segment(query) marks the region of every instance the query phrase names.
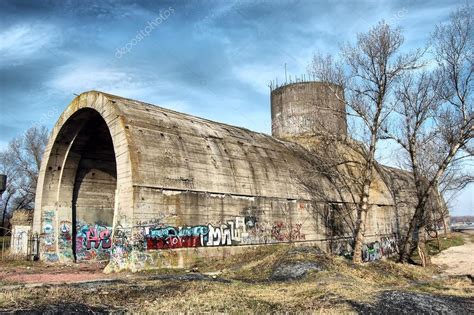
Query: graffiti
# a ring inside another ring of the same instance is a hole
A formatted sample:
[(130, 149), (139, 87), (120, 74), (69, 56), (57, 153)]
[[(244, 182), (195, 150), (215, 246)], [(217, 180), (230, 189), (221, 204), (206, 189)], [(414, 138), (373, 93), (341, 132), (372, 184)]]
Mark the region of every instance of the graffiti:
[(58, 257), (56, 253), (55, 234), (54, 223), (55, 215), (55, 211), (44, 211), (42, 221), (42, 231), (41, 236), (42, 240), (41, 245), (41, 251), (46, 261), (54, 262), (58, 261)]
[(70, 221), (62, 220), (59, 225), (59, 229), (58, 246), (60, 255), (66, 258), (71, 259), (73, 258), (72, 247), (72, 242), (71, 225)]
[(382, 255), (386, 256), (390, 256), (394, 254), (398, 253), (398, 247), (396, 237), (392, 236), (394, 237), (382, 237), (380, 243), (381, 247)]
[(382, 253), (379, 242), (377, 241), (375, 242), (370, 243), (366, 244), (363, 244), (362, 249), (362, 258), (364, 262), (379, 260), (382, 258)]
[[(362, 244), (362, 261), (367, 262), (374, 261), (382, 259), (384, 257), (388, 257), (398, 253), (398, 248), (396, 234), (388, 237), (381, 237), (380, 239), (373, 242)], [(329, 245), (331, 250), (334, 254), (343, 256), (347, 258), (351, 258), (353, 254), (353, 244), (352, 239), (346, 239), (344, 240), (331, 241)]]
[(99, 232), (97, 227), (95, 228), (90, 228), (86, 233), (86, 240), (85, 238), (86, 245), (86, 249), (89, 250), (92, 248), (92, 244), (94, 244), (94, 249), (98, 249), (100, 245), (103, 249), (107, 249), (111, 247), (111, 243), (112, 243), (110, 236), (111, 236), (111, 230), (110, 230), (106, 228)]
[[(111, 249), (110, 258), (111, 263), (119, 270), (125, 269), (127, 265), (128, 261), (129, 255), (132, 251), (133, 248), (130, 241), (131, 228), (125, 228), (119, 223), (114, 227), (113, 241), (113, 245)], [(144, 250), (140, 248), (139, 252)]]
[(382, 237), (379, 241), (371, 242), (373, 243), (364, 244), (362, 248), (362, 256), (364, 262), (372, 261), (381, 259), (383, 257), (388, 257), (394, 254), (398, 253), (397, 237), (393, 235), (389, 237)]
[(302, 224), (288, 225), (281, 223), (274, 225), (269, 234), (269, 228), (263, 228), (263, 224), (259, 224), (255, 216), (247, 216), (245, 217), (237, 217), (232, 221), (216, 226), (212, 224), (182, 227), (165, 226), (161, 225), (153, 227), (143, 227), (144, 242), (147, 250), (168, 249), (184, 248), (195, 247), (228, 246), (240, 244), (249, 244), (261, 242), (267, 243), (280, 241), (297, 240), (304, 240), (305, 236), (301, 232)]
[(15, 225), (12, 230), (11, 243), (11, 253), (15, 255), (21, 254), (26, 255), (28, 251), (28, 238), (30, 234), (31, 228), (30, 226), (25, 226)]
[(112, 246), (112, 229), (106, 226), (97, 224), (90, 226), (87, 224), (80, 222), (77, 224), (76, 241), (76, 256), (78, 260), (94, 260), (92, 259), (102, 260), (109, 259), (110, 255), (110, 250)]
[(205, 226), (199, 226), (180, 228), (176, 228), (169, 226), (168, 227), (156, 228), (147, 228), (146, 247), (148, 249), (167, 249), (172, 248), (195, 247), (204, 246), (203, 244), (207, 241), (207, 237), (209, 230), (209, 228)]
[(284, 224), (286, 223), (280, 221), (275, 223), (271, 231), (272, 237), (278, 241), (288, 241), (305, 240), (305, 235), (301, 233), (302, 224)]
[(246, 228), (249, 229), (250, 229), (254, 228), (257, 224), (257, 220), (255, 216), (246, 216), (244, 220)]

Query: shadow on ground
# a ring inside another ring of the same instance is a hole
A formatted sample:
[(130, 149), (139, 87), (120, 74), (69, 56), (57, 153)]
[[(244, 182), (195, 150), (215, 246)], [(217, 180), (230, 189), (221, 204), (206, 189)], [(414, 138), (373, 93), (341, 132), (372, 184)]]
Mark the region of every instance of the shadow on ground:
[(360, 314), (474, 314), (474, 300), (471, 298), (461, 298), (463, 297), (433, 295), (422, 293), (398, 291), (386, 291), (379, 295), (375, 304), (363, 304), (356, 302), (348, 301)]

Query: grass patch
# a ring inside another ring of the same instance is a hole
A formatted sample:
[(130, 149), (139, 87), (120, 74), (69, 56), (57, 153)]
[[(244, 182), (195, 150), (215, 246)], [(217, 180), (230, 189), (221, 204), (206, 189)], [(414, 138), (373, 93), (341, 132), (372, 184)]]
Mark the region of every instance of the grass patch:
[(432, 239), (427, 241), (426, 243), (426, 247), (429, 255), (434, 255), (439, 253), (439, 252), (447, 249), (454, 246), (460, 246), (465, 244), (464, 239), (462, 234), (460, 233), (450, 233), (452, 234), (444, 235), (440, 235), (439, 238), (440, 251), (438, 245), (438, 240), (436, 239)]

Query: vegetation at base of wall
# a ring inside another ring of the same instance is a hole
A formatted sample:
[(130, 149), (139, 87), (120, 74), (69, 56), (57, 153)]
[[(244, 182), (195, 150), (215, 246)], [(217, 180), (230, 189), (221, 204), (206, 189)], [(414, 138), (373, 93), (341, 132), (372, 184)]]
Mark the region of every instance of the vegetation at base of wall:
[[(357, 311), (360, 306), (375, 305), (382, 293), (396, 290), (410, 294), (428, 293), (437, 296), (451, 296), (451, 298), (464, 300), (474, 297), (474, 287), (468, 278), (437, 278), (437, 269), (433, 267), (428, 268), (412, 265), (401, 264), (388, 260), (362, 264), (355, 264), (342, 257), (329, 256), (315, 247), (303, 246), (278, 245), (257, 247), (247, 253), (224, 258), (203, 260), (189, 270), (167, 269), (142, 272), (133, 274), (119, 273), (114, 275), (119, 281), (109, 281), (89, 283), (65, 284), (32, 288), (18, 287), (14, 288), (0, 287), (0, 310), (33, 310), (48, 311), (52, 308), (66, 312), (75, 310), (114, 311), (147, 312), (170, 311), (262, 313), (277, 312), (301, 312), (344, 313)], [(298, 279), (272, 280), (275, 271), (282, 266), (299, 266), (307, 264), (318, 267)], [(60, 266), (48, 267), (25, 262), (24, 268), (33, 266), (27, 271), (33, 273), (44, 272), (57, 273)]]

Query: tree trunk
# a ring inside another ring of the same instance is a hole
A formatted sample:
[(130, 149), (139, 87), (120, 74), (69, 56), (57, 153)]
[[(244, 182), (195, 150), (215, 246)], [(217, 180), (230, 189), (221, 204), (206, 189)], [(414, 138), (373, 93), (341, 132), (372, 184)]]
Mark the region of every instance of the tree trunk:
[(419, 204), (416, 208), (415, 212), (411, 219), (407, 233), (404, 238), (402, 242), (400, 247), (399, 262), (403, 262), (403, 263), (407, 262), (410, 258), (413, 251), (414, 246), (413, 245), (413, 238), (415, 230), (415, 229), (420, 221), (419, 218), (422, 213), (420, 209), (420, 205)]
[(443, 216), (443, 221), (444, 235), (446, 236), (448, 233), (447, 221), (447, 217), (445, 216)]
[(426, 249), (426, 235), (424, 226), (422, 226), (418, 231), (418, 244), (417, 242), (418, 253), (423, 267), (430, 266), (431, 262), (429, 254)]
[(362, 263), (362, 247), (364, 240), (365, 226), (365, 222), (367, 214), (367, 210), (363, 211), (365, 210), (359, 212), (359, 215), (357, 227), (354, 239), (354, 247), (353, 262), (356, 263)]
[(369, 198), (371, 179), (372, 173), (369, 169), (368, 176), (364, 182), (363, 192), (359, 207), (358, 209), (356, 225), (354, 240), (354, 244), (353, 263), (362, 263), (362, 246), (364, 241), (365, 227), (368, 209), (369, 203)]

